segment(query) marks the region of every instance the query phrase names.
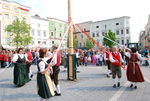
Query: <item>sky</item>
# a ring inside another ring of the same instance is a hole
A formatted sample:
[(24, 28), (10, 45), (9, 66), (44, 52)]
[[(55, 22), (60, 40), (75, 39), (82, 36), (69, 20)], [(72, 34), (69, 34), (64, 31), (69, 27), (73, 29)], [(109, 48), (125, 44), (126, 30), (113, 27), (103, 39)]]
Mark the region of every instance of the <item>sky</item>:
[[(148, 21), (148, 17), (150, 13), (150, 0), (72, 0), (72, 18), (75, 24), (76, 23), (88, 21), (97, 21), (114, 18), (124, 16), (129, 16), (131, 17), (130, 21), (131, 35), (131, 42), (137, 42), (138, 40), (140, 31), (143, 30), (146, 25)], [(67, 21), (67, 1), (69, 0), (10, 0), (12, 1), (16, 1), (24, 5), (28, 6), (32, 8), (31, 13), (33, 15), (37, 14), (41, 16), (42, 17), (52, 17)]]

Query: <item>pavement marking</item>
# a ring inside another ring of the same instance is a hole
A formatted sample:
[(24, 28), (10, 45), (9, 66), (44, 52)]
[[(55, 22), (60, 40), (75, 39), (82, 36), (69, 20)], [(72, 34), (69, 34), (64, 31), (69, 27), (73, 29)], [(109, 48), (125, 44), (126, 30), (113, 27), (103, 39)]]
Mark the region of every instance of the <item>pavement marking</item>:
[[(123, 86), (123, 87), (120, 88), (113, 96), (109, 101), (117, 101), (124, 91), (125, 91), (127, 85), (128, 87), (129, 83), (130, 82), (126, 82)], [(114, 89), (115, 89), (115, 88), (114, 87)]]
[(7, 68), (5, 68), (1, 70), (0, 73), (0, 74), (4, 72)]
[(150, 83), (150, 79), (149, 81), (145, 76), (144, 79), (149, 83)]

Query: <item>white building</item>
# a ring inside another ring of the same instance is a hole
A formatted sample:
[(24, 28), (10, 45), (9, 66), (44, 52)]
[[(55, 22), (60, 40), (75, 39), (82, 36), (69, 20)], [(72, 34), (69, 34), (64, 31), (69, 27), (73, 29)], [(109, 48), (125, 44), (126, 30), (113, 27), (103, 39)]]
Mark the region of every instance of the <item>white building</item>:
[(125, 45), (130, 42), (131, 38), (130, 40), (130, 17), (126, 16), (124, 16), (122, 17), (110, 19), (99, 21), (93, 22), (92, 27), (91, 25), (90, 32), (92, 33), (90, 33), (93, 39), (100, 43), (100, 45), (103, 45), (103, 35), (110, 30), (111, 30), (111, 31), (116, 33), (117, 41), (116, 39), (117, 43), (124, 45)]
[(30, 22), (31, 30), (31, 37), (33, 38), (31, 43), (30, 47), (43, 47), (50, 48), (52, 46), (49, 39), (49, 29), (48, 31), (49, 27), (49, 21), (46, 19), (42, 18), (38, 15), (34, 15), (36, 16), (31, 16), (31, 22), (30, 20), (31, 24)]

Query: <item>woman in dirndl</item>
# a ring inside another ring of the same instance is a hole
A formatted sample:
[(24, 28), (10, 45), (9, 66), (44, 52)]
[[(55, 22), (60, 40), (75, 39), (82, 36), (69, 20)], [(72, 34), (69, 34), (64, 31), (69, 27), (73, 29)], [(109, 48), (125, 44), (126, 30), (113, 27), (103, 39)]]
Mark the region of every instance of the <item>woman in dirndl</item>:
[(137, 87), (137, 82), (144, 82), (144, 78), (142, 73), (140, 69), (139, 62), (138, 64), (139, 60), (144, 60), (144, 58), (143, 58), (138, 54), (136, 49), (135, 48), (131, 48), (131, 50), (129, 50), (130, 54), (126, 54), (127, 57), (129, 57), (129, 63), (128, 63), (126, 75), (127, 75), (127, 80), (131, 82), (130, 88), (132, 88), (132, 87), (136, 89)]
[(22, 48), (19, 48), (17, 52), (17, 54), (15, 54), (12, 60), (14, 64), (14, 81), (13, 81), (16, 86), (20, 87), (24, 85), (29, 81), (28, 76), (26, 72), (26, 63), (25, 65), (26, 61), (28, 61), (26, 56), (25, 56), (24, 52)]
[(53, 83), (50, 77), (50, 70), (52, 70), (51, 66), (52, 68), (52, 66), (50, 63), (48, 66), (47, 61), (48, 60), (53, 56), (45, 57), (47, 53), (47, 49), (45, 48), (41, 48), (39, 51), (39, 58), (37, 62), (38, 73), (37, 74), (37, 88), (38, 94), (41, 98), (41, 101), (43, 101), (47, 100), (51, 97), (54, 96), (54, 92)]

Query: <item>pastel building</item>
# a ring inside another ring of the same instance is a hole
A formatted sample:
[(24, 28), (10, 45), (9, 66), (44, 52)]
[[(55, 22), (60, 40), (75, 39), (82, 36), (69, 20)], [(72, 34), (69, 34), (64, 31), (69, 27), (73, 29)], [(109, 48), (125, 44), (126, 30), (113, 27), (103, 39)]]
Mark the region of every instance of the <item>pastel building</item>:
[[(63, 36), (65, 33), (67, 29), (67, 23), (64, 21), (54, 18), (47, 17), (49, 18), (47, 18), (49, 21), (49, 29), (48, 27), (49, 33), (49, 37), (51, 45), (59, 45), (61, 41)], [(68, 33), (66, 33), (66, 34), (63, 41), (62, 46), (61, 44), (61, 49), (66, 49), (67, 47), (67, 43)]]
[(0, 41), (1, 45), (5, 48), (6, 46), (6, 48), (11, 46), (12, 44), (12, 38), (10, 37), (10, 33), (6, 32), (6, 29), (7, 25), (11, 24), (17, 17), (19, 20), (23, 20), (27, 22), (26, 23), (30, 24), (30, 10), (31, 8), (18, 3), (13, 1), (6, 1), (0, 0)]

